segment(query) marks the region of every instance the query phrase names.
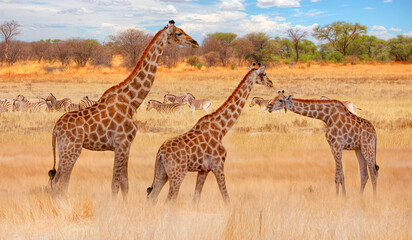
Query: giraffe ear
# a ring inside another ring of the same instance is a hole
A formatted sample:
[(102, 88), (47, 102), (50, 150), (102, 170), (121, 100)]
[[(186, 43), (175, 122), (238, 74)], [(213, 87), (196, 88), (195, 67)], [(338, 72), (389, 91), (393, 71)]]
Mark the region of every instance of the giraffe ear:
[(252, 70), (248, 65), (247, 68), (248, 71)]
[(258, 74), (260, 74), (264, 73), (265, 69), (265, 66), (260, 66), (262, 67), (259, 67), (257, 71), (258, 71)]
[(289, 95), (287, 99), (288, 101), (292, 100), (293, 96), (294, 95)]

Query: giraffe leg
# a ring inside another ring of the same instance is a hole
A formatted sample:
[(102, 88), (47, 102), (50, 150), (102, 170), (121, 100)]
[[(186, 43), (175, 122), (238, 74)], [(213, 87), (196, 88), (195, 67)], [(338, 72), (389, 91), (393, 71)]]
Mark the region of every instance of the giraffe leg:
[(200, 199), (201, 193), (203, 186), (208, 174), (208, 172), (202, 171), (203, 172), (198, 172), (197, 180), (196, 183), (196, 187), (194, 196), (193, 201), (193, 205), (196, 206), (198, 205)]
[(172, 174), (169, 179), (169, 191), (166, 202), (171, 202), (175, 203), (177, 198), (178, 193), (181, 185), (186, 174), (186, 172), (182, 173), (184, 174)]
[(356, 152), (357, 158), (359, 163), (360, 173), (361, 182), (360, 191), (361, 195), (363, 193), (364, 189), (369, 177), (368, 172), (367, 164), (365, 159), (362, 154), (360, 149), (357, 149)]
[(155, 177), (154, 181), (153, 186), (148, 188), (148, 201), (151, 201), (149, 202), (154, 203), (156, 200), (161, 190), (168, 180), (168, 177), (166, 172), (161, 162), (159, 166), (156, 166), (155, 173)]
[(224, 201), (226, 205), (230, 204), (230, 200), (229, 195), (227, 191), (225, 180), (224, 170), (224, 166), (220, 167), (220, 168), (213, 170), (213, 172), (215, 176), (221, 193)]
[(369, 169), (369, 173), (371, 178), (372, 186), (373, 184), (373, 190), (376, 197), (376, 188), (378, 173), (378, 169), (379, 169), (376, 164), (375, 157), (376, 152), (372, 148), (372, 147), (368, 145), (366, 146), (362, 146), (362, 154), (366, 161)]
[(115, 156), (113, 172), (112, 185), (111, 184), (112, 192), (112, 197), (115, 198), (119, 192), (120, 188), (122, 189), (122, 193), (124, 200), (127, 200), (128, 186), (128, 174), (127, 169), (129, 154), (128, 156), (129, 151), (128, 150), (124, 150), (124, 148), (119, 148), (115, 149)]
[(335, 161), (335, 178), (336, 190), (336, 194), (339, 195), (339, 185), (343, 186), (342, 187), (342, 193), (345, 197), (346, 195), (346, 191), (345, 187), (343, 170), (341, 158), (342, 158), (342, 150), (343, 149), (331, 147), (332, 151)]
[(52, 185), (55, 189), (57, 193), (63, 193), (67, 192), (70, 178), (72, 170), (77, 160), (81, 153), (82, 149), (81, 144), (71, 144), (68, 146), (62, 146), (61, 142), (59, 145), (59, 166), (55, 177), (52, 181)]

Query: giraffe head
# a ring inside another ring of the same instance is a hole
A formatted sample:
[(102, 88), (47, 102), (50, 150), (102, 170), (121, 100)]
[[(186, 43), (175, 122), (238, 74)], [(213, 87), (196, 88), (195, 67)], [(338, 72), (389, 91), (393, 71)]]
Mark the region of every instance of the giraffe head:
[(257, 65), (257, 69), (255, 63), (253, 63), (253, 67), (251, 69), (249, 66), (247, 67), (248, 71), (254, 71), (255, 75), (256, 73), (257, 75), (255, 79), (255, 83), (258, 84), (267, 86), (271, 88), (273, 85), (272, 81), (270, 80), (265, 72), (265, 66), (261, 66), (261, 65), (259, 62)]
[(250, 104), (250, 107), (254, 107), (252, 106), (256, 105), (256, 100), (263, 100), (263, 98), (257, 97), (253, 97), (253, 98)]
[(148, 111), (153, 108), (156, 106), (154, 105), (161, 105), (162, 103), (158, 101), (154, 100), (150, 100), (147, 102), (147, 106), (146, 111)]
[(170, 24), (166, 26), (166, 31), (168, 31), (168, 44), (173, 43), (184, 46), (189, 46), (193, 48), (198, 48), (199, 46), (197, 42), (180, 28), (177, 27), (173, 24), (175, 24), (174, 20), (170, 20), (169, 23)]
[(267, 108), (269, 112), (270, 113), (277, 110), (284, 109), (285, 109), (285, 113), (287, 110), (286, 111), (288, 103), (289, 104), (293, 97), (293, 95), (289, 95), (287, 98), (284, 94), (284, 90), (280, 91), (278, 91), (278, 95), (267, 105)]

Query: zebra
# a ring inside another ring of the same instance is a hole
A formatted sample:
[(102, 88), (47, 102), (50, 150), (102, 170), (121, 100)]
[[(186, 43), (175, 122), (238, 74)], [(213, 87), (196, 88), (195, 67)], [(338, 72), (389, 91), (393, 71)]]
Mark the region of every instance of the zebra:
[(184, 113), (184, 105), (185, 107), (186, 103), (177, 103), (165, 104), (155, 100), (149, 100), (147, 104), (146, 112), (153, 108), (157, 110), (158, 112), (162, 114), (165, 113)]
[(183, 96), (178, 96), (171, 94), (168, 94), (164, 95), (164, 100), (163, 102), (164, 104), (168, 102), (169, 100), (172, 103), (183, 103), (186, 96), (185, 95)]
[(8, 99), (3, 99), (5, 100), (0, 100), (0, 113), (5, 112), (9, 112), (13, 111), (13, 106), (12, 101), (11, 101)]
[(96, 104), (98, 102), (93, 100), (92, 100), (87, 96), (83, 97), (79, 102), (79, 106), (81, 110), (82, 109), (88, 108)]
[(48, 109), (47, 103), (43, 101), (32, 103), (25, 98), (24, 96), (20, 95), (18, 95), (16, 99), (13, 100), (13, 109), (14, 111), (27, 112), (46, 112)]
[[(354, 105), (352, 102), (348, 101), (341, 101), (346, 108), (352, 113), (356, 115), (357, 115), (354, 109), (362, 110), (362, 109)], [(329, 98), (325, 96), (321, 96), (320, 99), (325, 100), (329, 100)]]
[(200, 110), (202, 109), (206, 111), (206, 113), (208, 113), (208, 109), (212, 107), (212, 111), (214, 111), (214, 109), (210, 100), (208, 99), (202, 99), (196, 100), (192, 93), (186, 93), (185, 97), (184, 102), (188, 102), (189, 106), (190, 107), (192, 111), (192, 115), (194, 115), (195, 110)]
[(52, 103), (52, 109), (56, 111), (62, 110), (67, 111), (69, 110), (69, 107), (72, 102), (69, 98), (65, 98), (60, 100), (57, 100), (55, 96), (51, 93), (50, 93), (46, 99), (44, 100), (49, 101)]
[(267, 109), (267, 105), (269, 104), (271, 100), (266, 100), (260, 97), (253, 97), (253, 98), (250, 104), (250, 107), (252, 107), (256, 105), (258, 105), (260, 107), (260, 111), (264, 113), (265, 113)]
[(45, 102), (47, 105), (47, 109), (50, 113), (53, 109), (53, 106), (51, 102), (47, 102), (44, 98), (39, 98), (39, 102)]
[(67, 110), (68, 112), (80, 110), (80, 105), (71, 103), (68, 107)]

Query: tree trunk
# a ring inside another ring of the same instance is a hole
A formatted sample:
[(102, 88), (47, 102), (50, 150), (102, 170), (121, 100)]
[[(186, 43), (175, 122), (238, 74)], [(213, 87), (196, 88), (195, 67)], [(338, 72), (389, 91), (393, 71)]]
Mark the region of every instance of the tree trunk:
[(8, 42), (6, 42), (5, 50), (4, 55), (5, 53), (5, 60), (7, 66), (8, 64), (8, 55), (7, 57), (8, 49)]
[(298, 63), (299, 57), (298, 48), (298, 44), (295, 44), (296, 59), (296, 63)]

